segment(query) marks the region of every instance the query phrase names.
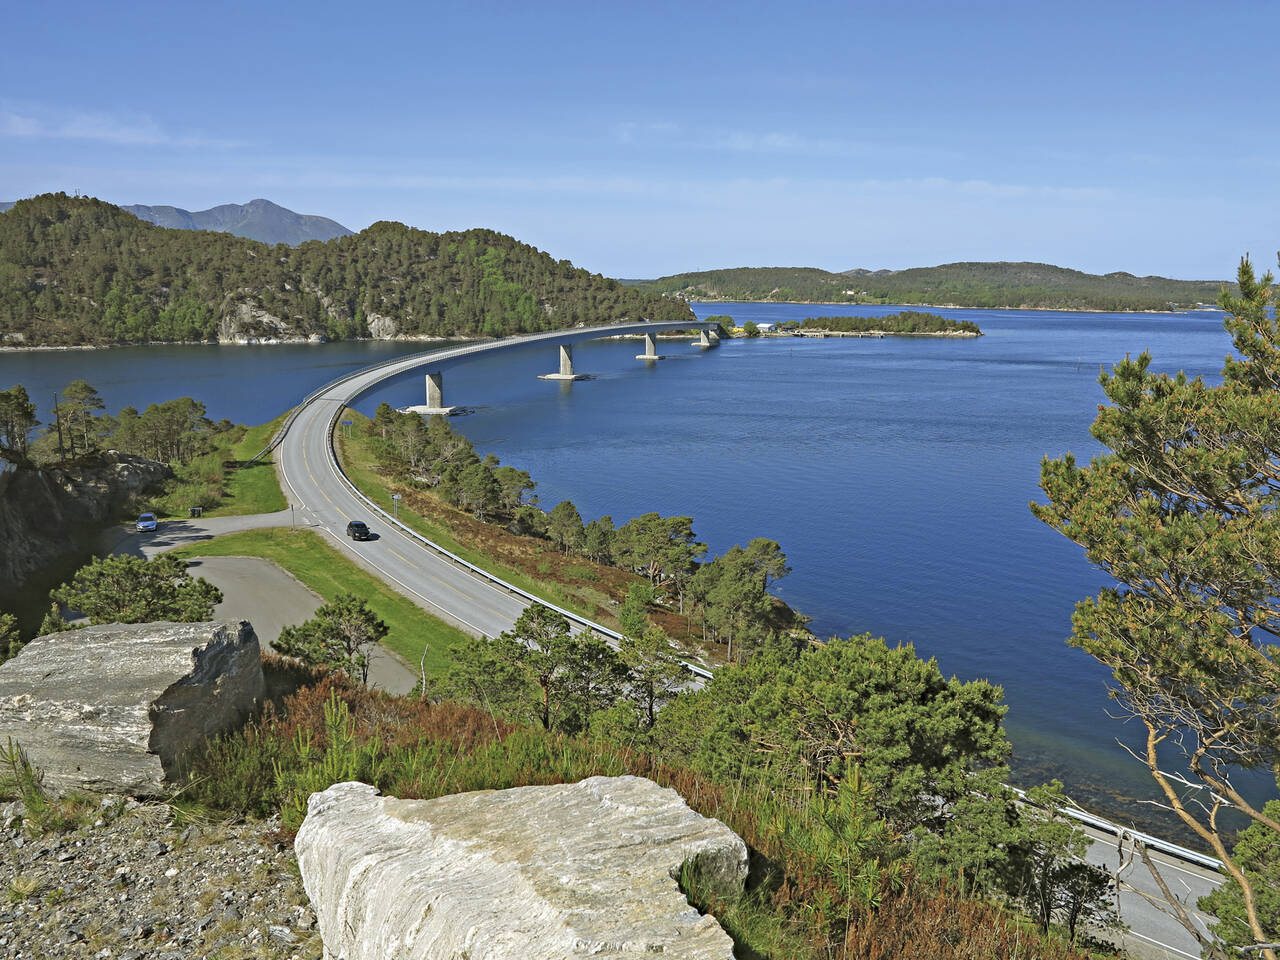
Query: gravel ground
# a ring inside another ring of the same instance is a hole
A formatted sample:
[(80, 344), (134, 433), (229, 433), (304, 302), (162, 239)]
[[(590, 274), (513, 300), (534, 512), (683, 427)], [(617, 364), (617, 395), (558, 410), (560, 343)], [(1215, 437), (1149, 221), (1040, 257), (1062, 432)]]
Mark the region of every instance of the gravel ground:
[(248, 960), (320, 960), (322, 948), (313, 913), (301, 884), (292, 845), (278, 837), (278, 823), (182, 823), (167, 804), (139, 803), (129, 798), (108, 797), (88, 813), (89, 825), (65, 832), (40, 832), (17, 801), (0, 806), (0, 958), (7, 960), (53, 960), (57, 958), (97, 958), (101, 960)]

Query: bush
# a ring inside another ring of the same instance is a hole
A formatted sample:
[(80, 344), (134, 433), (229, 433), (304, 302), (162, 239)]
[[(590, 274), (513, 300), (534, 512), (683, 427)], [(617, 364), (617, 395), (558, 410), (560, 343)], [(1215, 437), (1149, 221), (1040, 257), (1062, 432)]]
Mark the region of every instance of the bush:
[(211, 810), (263, 817), (282, 809), (288, 830), (300, 825), (309, 793), (355, 776), (396, 797), (425, 799), (472, 790), (573, 782), (595, 775), (638, 774), (677, 791), (696, 812), (721, 820), (745, 840), (752, 856), (746, 893), (737, 903), (720, 903), (702, 894), (696, 876), (686, 873), (683, 883), (693, 902), (712, 910), (738, 943), (739, 955), (801, 960), (828, 958), (1020, 957), (1029, 960), (1087, 960), (1058, 940), (1046, 938), (1003, 909), (921, 881), (894, 849), (895, 839), (876, 823), (853, 783), (839, 802), (752, 784), (716, 785), (686, 770), (663, 766), (649, 755), (600, 742), (505, 724), (481, 710), (449, 703), (432, 703), (365, 690), (336, 675), (292, 696), (244, 730), (212, 744), (197, 761), (184, 795)]

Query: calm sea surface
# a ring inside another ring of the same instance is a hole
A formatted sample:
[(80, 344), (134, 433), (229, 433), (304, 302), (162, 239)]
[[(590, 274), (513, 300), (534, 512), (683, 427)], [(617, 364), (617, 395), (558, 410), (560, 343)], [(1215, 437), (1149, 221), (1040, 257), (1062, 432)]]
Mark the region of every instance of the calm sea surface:
[[(779, 540), (794, 570), (776, 589), (822, 635), (878, 634), (937, 658), (944, 672), (1003, 685), (1019, 780), (1061, 776), (1073, 796), (1118, 813), (1127, 797), (1150, 795), (1148, 782), (1114, 742), (1122, 726), (1107, 716), (1106, 671), (1065, 643), (1073, 605), (1106, 582), (1075, 546), (1032, 518), (1040, 459), (1070, 451), (1085, 460), (1099, 449), (1087, 431), (1102, 399), (1097, 372), (1129, 353), (1152, 352), (1155, 369), (1216, 378), (1230, 346), (1217, 312), (1130, 315), (955, 309), (936, 311), (979, 324), (983, 338), (783, 339), (735, 340), (707, 352), (670, 340), (659, 347), (669, 359), (648, 365), (635, 359), (636, 343), (598, 342), (575, 347), (575, 367), (598, 379), (564, 385), (535, 378), (557, 367), (553, 350), (520, 351), (477, 361), (446, 373), (446, 401), (475, 408), (454, 422), (482, 450), (533, 473), (544, 507), (571, 498), (586, 519), (609, 513), (617, 523), (645, 511), (692, 515), (697, 533), (715, 553), (759, 535)], [(267, 347), (149, 347), (90, 352), (0, 354), (0, 389), (20, 381), (46, 410), (53, 391), (80, 376), (99, 388), (110, 411), (190, 394), (205, 403), (210, 416), (253, 424), (270, 419), (319, 385), (361, 365), (423, 349), (419, 344), (341, 344)], [(754, 304), (696, 305), (698, 316), (729, 313), (740, 322), (894, 312), (895, 308)], [(390, 382), (358, 404), (369, 415), (381, 399), (398, 406), (424, 402), (420, 375)]]

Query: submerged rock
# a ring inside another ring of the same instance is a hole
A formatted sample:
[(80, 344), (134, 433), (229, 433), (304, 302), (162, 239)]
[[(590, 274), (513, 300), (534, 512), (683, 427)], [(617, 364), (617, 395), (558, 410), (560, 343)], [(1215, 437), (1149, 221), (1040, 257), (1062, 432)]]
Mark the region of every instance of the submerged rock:
[(702, 916), (689, 904), (676, 883), (683, 865), (695, 864), (714, 889), (728, 898), (741, 893), (747, 870), (746, 844), (723, 824), (693, 812), (676, 792), (639, 777), (595, 777), (573, 784), (466, 793), (423, 801), (379, 797), (375, 788), (361, 783), (340, 783), (310, 797), (308, 814), (294, 842), (304, 883), (317, 917), (327, 957), (345, 960), (433, 960), (439, 958), (558, 960), (575, 957), (617, 958), (656, 953), (672, 958), (730, 960), (734, 944), (712, 916)]
[(259, 644), (253, 629), (246, 621), (215, 621), (202, 623), (157, 623), (134, 625), (102, 625), (38, 637), (0, 667), (0, 747), (13, 739), (44, 778), (44, 785), (56, 792), (77, 789), (137, 795), (164, 794), (166, 778), (174, 777), (185, 754), (208, 738), (239, 726), (259, 707), (265, 692)]

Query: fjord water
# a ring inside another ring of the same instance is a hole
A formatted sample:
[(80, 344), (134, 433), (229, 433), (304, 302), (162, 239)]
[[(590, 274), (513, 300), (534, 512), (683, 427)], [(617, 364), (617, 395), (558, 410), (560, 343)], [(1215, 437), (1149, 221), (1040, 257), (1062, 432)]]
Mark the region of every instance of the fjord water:
[[(1097, 373), (1129, 353), (1152, 352), (1154, 369), (1216, 378), (1230, 346), (1218, 312), (1120, 315), (950, 309), (935, 311), (979, 324), (982, 338), (784, 339), (735, 340), (703, 352), (685, 342), (659, 341), (665, 361), (636, 361), (637, 343), (601, 341), (575, 347), (575, 367), (598, 378), (569, 385), (536, 379), (557, 366), (551, 349), (504, 352), (447, 371), (446, 402), (475, 408), (454, 422), (479, 448), (532, 473), (545, 508), (571, 498), (586, 519), (609, 513), (618, 524), (639, 513), (688, 514), (714, 553), (761, 535), (779, 541), (793, 571), (775, 589), (825, 636), (870, 632), (937, 658), (944, 672), (1004, 686), (1019, 781), (1061, 776), (1074, 798), (1122, 815), (1121, 797), (1150, 796), (1148, 781), (1114, 741), (1122, 726), (1107, 716), (1106, 670), (1065, 643), (1073, 604), (1106, 583), (1077, 547), (1031, 517), (1041, 457), (1071, 451), (1085, 460), (1099, 449), (1087, 431), (1101, 401)], [(0, 388), (22, 382), (45, 410), (52, 391), (81, 376), (100, 389), (110, 412), (189, 394), (206, 403), (210, 416), (255, 424), (268, 420), (322, 383), (365, 364), (423, 349), (421, 344), (344, 343), (261, 347), (152, 347), (90, 352), (0, 354)], [(695, 305), (698, 316), (729, 313), (737, 320), (778, 321), (817, 315), (894, 312), (897, 308), (764, 304)], [(382, 399), (398, 406), (423, 402), (422, 377), (408, 374), (362, 399), (358, 406), (369, 415)], [(1128, 805), (1127, 813), (1150, 824), (1150, 816)]]
[[(775, 591), (808, 617), (820, 637), (870, 632), (935, 657), (948, 675), (986, 678), (1005, 687), (1017, 777), (1025, 783), (1059, 775), (1079, 802), (1156, 823), (1118, 798), (1151, 795), (1151, 783), (1115, 742), (1122, 725), (1107, 715), (1106, 670), (1066, 643), (1073, 605), (1107, 583), (1077, 547), (1031, 517), (1041, 457), (1073, 451), (1083, 461), (1099, 450), (1088, 430), (1103, 396), (1097, 382), (1100, 368), (1147, 348), (1159, 370), (1216, 378), (1230, 346), (1218, 312), (1156, 316), (950, 310), (945, 314), (979, 324), (982, 338), (784, 339), (733, 340), (706, 352), (681, 342), (658, 342), (668, 359), (649, 365), (635, 359), (637, 344), (599, 342), (575, 348), (575, 367), (599, 378), (570, 385), (535, 380), (556, 365), (551, 350), (497, 358), (446, 373), (447, 403), (476, 404), (473, 414), (455, 421), (479, 449), (532, 472), (545, 508), (570, 498), (586, 519), (608, 513), (618, 522), (646, 511), (690, 515), (714, 553), (759, 535), (779, 540), (793, 569)], [(801, 305), (697, 304), (699, 316), (729, 312), (739, 323), (854, 312), (847, 308)], [(397, 405), (421, 401), (421, 379), (415, 376), (365, 399), (366, 414), (383, 398)]]

